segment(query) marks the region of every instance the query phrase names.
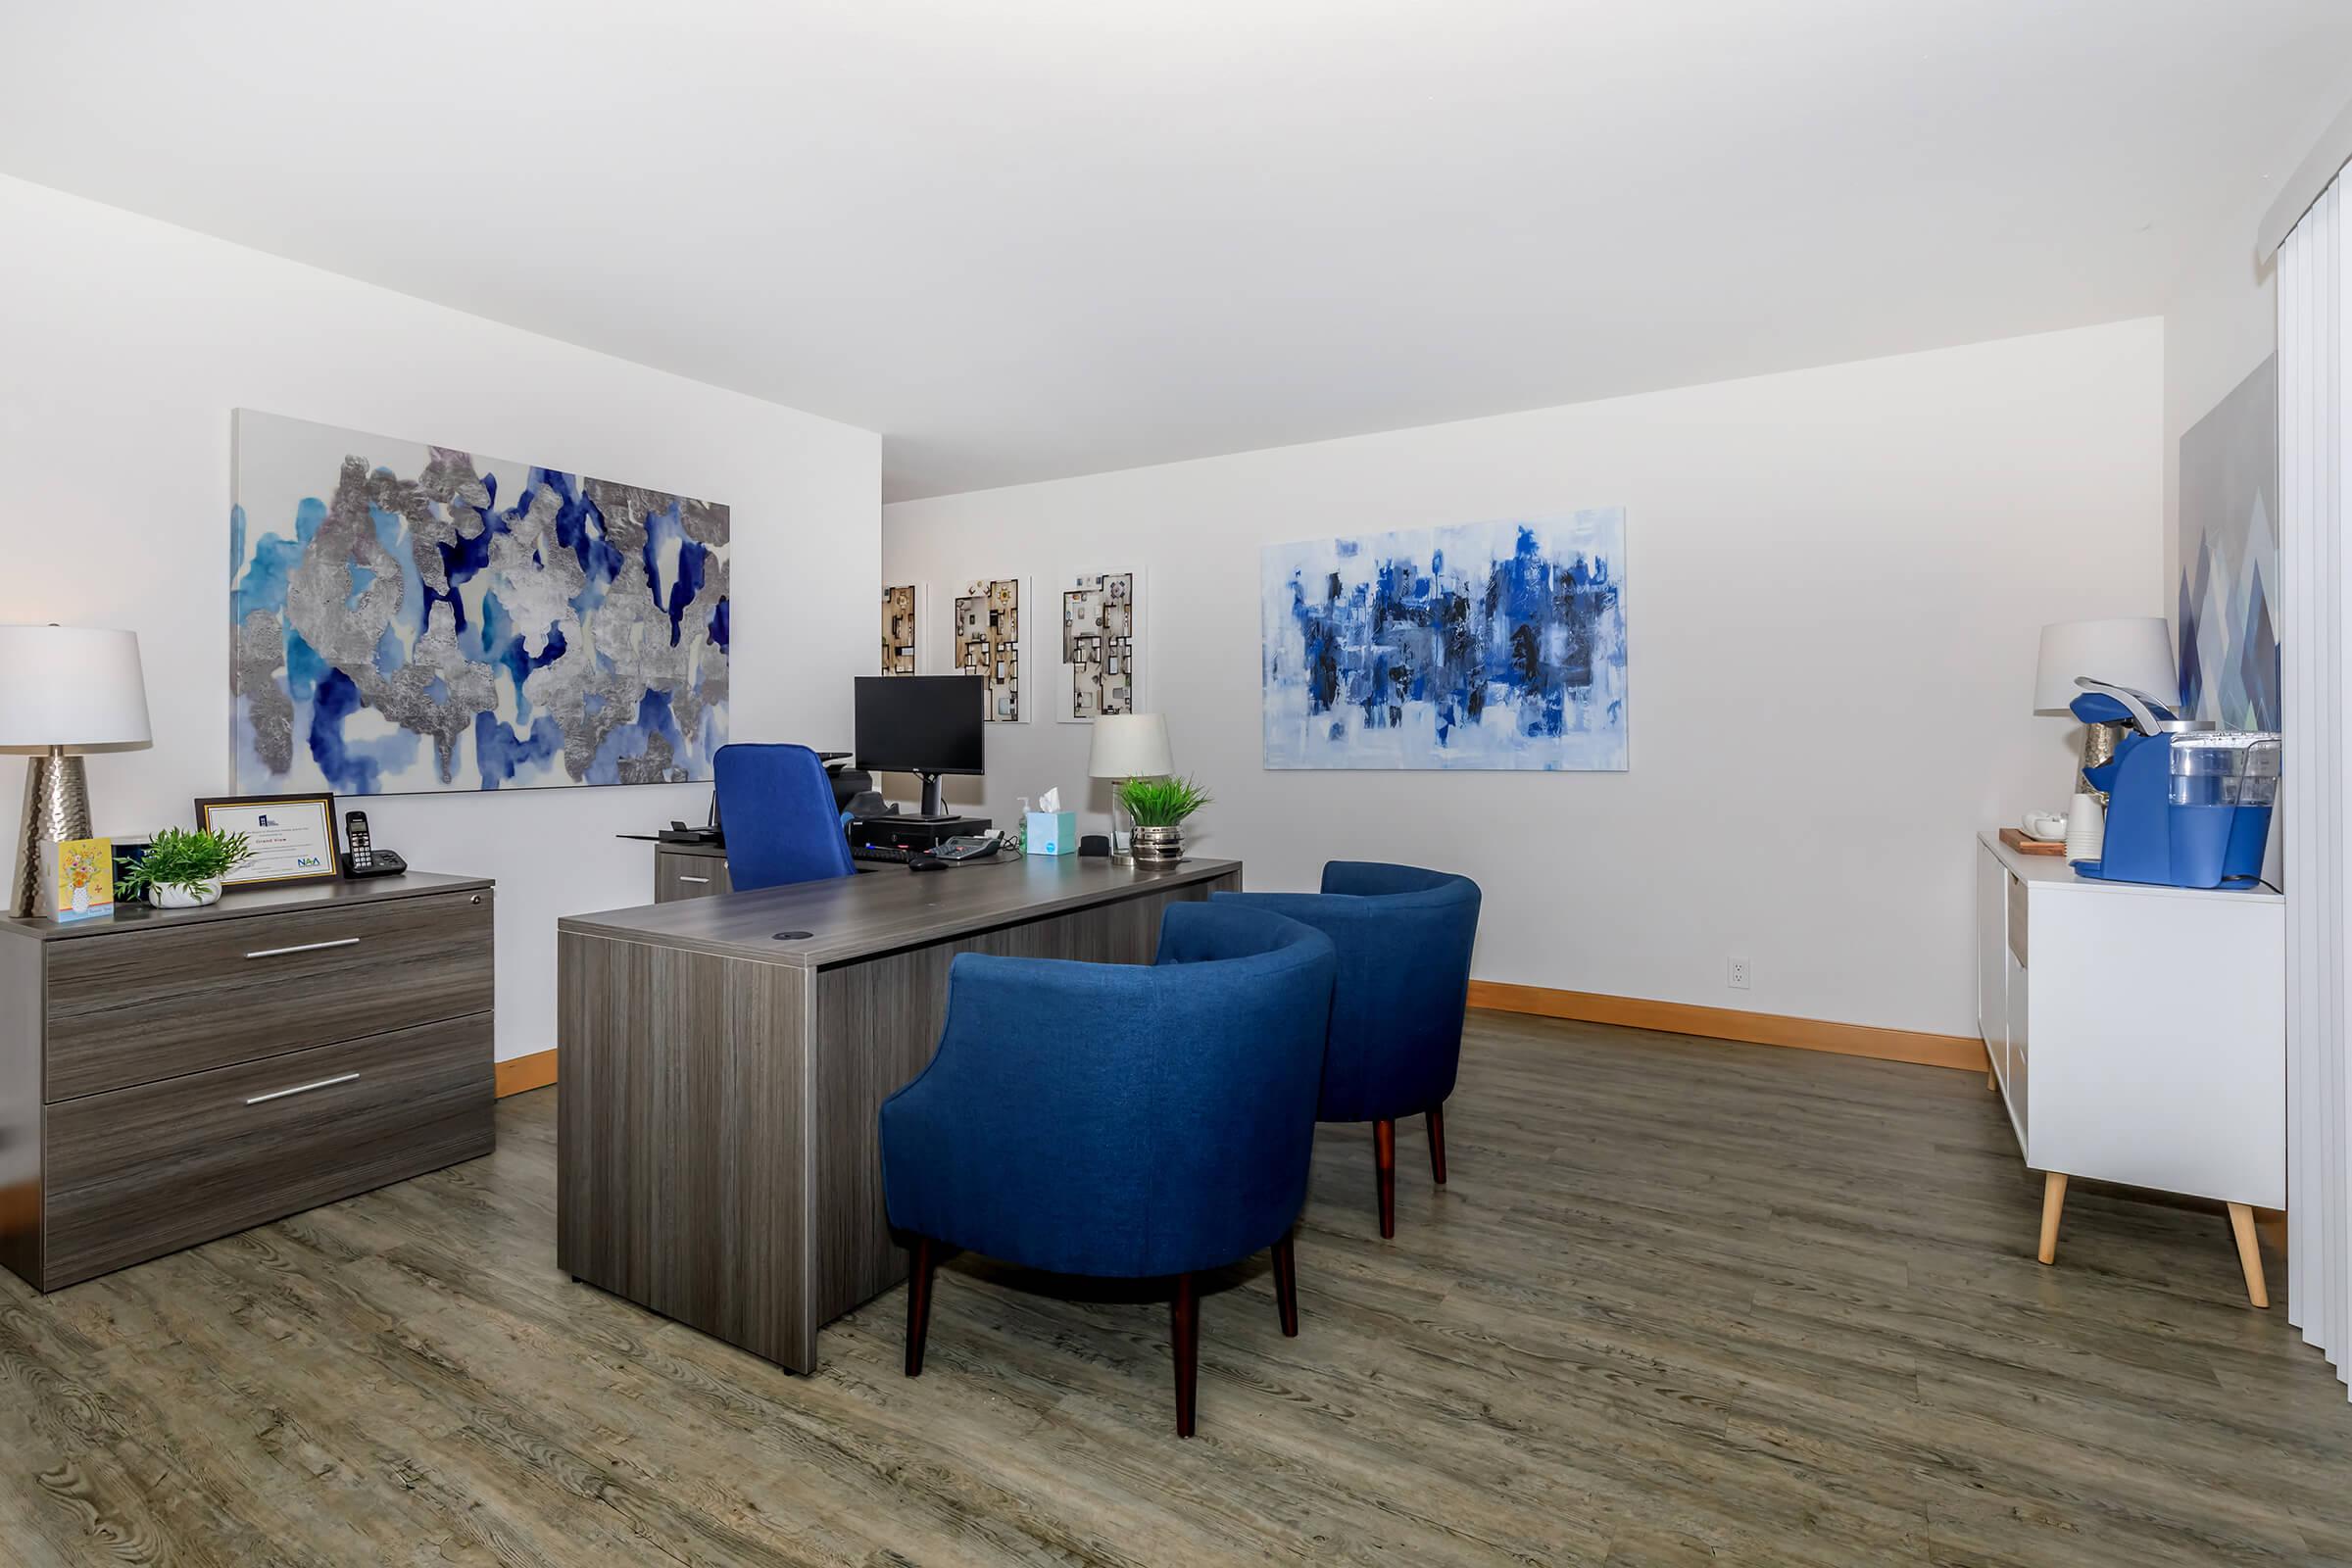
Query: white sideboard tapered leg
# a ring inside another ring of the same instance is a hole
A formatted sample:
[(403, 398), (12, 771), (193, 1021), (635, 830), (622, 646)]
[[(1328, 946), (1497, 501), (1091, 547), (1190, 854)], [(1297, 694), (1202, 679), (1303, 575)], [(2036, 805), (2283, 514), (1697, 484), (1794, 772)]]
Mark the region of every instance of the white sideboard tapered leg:
[(2227, 1206), (2250, 1302), (2254, 1307), (2267, 1309), (2270, 1303), (2251, 1207), (2245, 1203), (2231, 1202)]
[(2050, 1265), (2054, 1260), (2058, 1230), (2068, 1179), (2062, 1172), (2046, 1172), (2037, 1258), (2039, 1262)]

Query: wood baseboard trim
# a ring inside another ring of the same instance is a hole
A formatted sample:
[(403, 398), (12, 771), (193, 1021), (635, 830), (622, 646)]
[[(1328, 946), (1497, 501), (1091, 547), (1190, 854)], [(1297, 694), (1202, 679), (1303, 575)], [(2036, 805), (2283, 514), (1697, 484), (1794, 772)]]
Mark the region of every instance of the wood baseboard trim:
[(550, 1050), (497, 1061), (494, 1065), (496, 1097), (502, 1098), (549, 1086), (557, 1081), (557, 1051)]
[(1989, 1066), (1983, 1041), (1970, 1038), (1549, 988), (1472, 980), (1467, 1004), (1493, 1010), (1638, 1028), (1696, 1037), (1826, 1052), (1984, 1073)]
[[(1984, 1073), (1988, 1065), (1983, 1042), (1969, 1038), (1548, 988), (1474, 980), (1469, 985), (1468, 1005), (1497, 1011), (1610, 1024), (1695, 1037), (1820, 1051)], [(556, 1084), (558, 1053), (552, 1049), (495, 1062), (496, 1095), (501, 1098)]]

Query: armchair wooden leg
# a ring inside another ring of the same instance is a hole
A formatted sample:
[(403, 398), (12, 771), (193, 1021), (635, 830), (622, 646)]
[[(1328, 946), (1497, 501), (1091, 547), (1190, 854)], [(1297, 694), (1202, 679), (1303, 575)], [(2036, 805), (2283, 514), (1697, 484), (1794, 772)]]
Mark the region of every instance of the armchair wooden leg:
[(1444, 1110), (1442, 1105), (1430, 1107), (1425, 1116), (1435, 1185), (1446, 1185), (1447, 1177), (1445, 1144)]
[(936, 1245), (928, 1237), (914, 1237), (911, 1242), (905, 1373), (909, 1379), (921, 1375), (936, 1259)]
[(1396, 1232), (1395, 1203), (1396, 1161), (1395, 1139), (1395, 1123), (1393, 1119), (1379, 1119), (1374, 1122), (1374, 1135), (1380, 1232), (1383, 1238), (1393, 1238)]
[(1294, 1232), (1287, 1232), (1274, 1245), (1272, 1250), (1276, 1293), (1282, 1331), (1286, 1337), (1298, 1337), (1298, 1323)]
[(1172, 1312), (1172, 1328), (1178, 1435), (1189, 1439), (1195, 1432), (1198, 1334), (1198, 1301), (1195, 1277), (1189, 1272), (1177, 1276)]
[(2270, 1303), (2251, 1207), (2245, 1203), (2230, 1202), (2228, 1210), (2251, 1306), (2267, 1309)]

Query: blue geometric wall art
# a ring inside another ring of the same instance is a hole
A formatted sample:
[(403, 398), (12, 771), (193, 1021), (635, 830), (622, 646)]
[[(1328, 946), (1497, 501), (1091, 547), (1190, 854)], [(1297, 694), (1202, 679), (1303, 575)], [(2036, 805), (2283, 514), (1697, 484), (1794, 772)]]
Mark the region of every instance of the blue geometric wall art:
[(2180, 577), (2176, 591), (2182, 702), (2189, 715), (2237, 729), (2278, 730), (2281, 712), (2280, 657), (2273, 612), (2278, 569), (2278, 517), (2277, 360), (2270, 358), (2180, 437), (2179, 499)]
[(1628, 767), (1624, 510), (1611, 508), (1531, 519), (1483, 522), (1270, 546), (1262, 554), (1263, 756), (1267, 768), (1622, 770)]
[(730, 509), (683, 496), (242, 410), (233, 415), (231, 547), (231, 686), (235, 787), (242, 793), (300, 789), (357, 795), (709, 780), (712, 754), (728, 739)]

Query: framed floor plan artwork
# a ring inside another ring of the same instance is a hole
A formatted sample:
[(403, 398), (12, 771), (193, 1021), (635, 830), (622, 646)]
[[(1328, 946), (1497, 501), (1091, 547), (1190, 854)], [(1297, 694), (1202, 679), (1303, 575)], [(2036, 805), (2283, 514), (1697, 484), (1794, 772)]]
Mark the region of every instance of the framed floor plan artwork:
[(728, 507), (680, 495), (239, 409), (232, 420), (232, 746), (238, 793), (319, 791), (355, 795), (707, 780), (727, 732), (730, 629)]
[(965, 592), (955, 599), (954, 635), (954, 666), (956, 672), (981, 675), (986, 682), (986, 718), (993, 722), (1022, 722), (1026, 716), (1021, 705), (1020, 642), (1021, 585), (1016, 577), (971, 580)]
[(916, 673), (918, 641), (917, 585), (883, 586), (881, 600), (881, 647), (880, 673), (887, 675)]
[(1614, 508), (1534, 519), (1494, 521), (1266, 547), (1262, 556), (1263, 757), (1266, 768), (1624, 770), (1628, 765), (1624, 511)]
[(1062, 592), (1062, 660), (1065, 687), (1059, 695), (1061, 722), (1089, 722), (1101, 715), (1133, 713), (1138, 710), (1138, 652), (1141, 646), (1141, 573), (1128, 571), (1073, 574)]

